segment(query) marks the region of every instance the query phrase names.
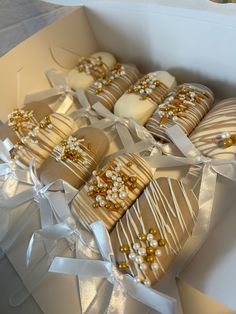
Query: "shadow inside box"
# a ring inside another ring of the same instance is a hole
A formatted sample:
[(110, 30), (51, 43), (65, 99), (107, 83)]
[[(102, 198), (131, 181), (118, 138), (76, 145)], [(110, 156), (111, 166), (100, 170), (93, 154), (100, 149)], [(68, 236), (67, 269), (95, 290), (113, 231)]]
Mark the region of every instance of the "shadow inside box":
[(17, 273), (12, 266), (10, 262), (4, 253), (0, 249), (0, 292), (1, 290), (0, 297), (0, 314), (43, 314), (43, 312), (35, 301), (32, 296), (28, 297), (26, 301), (20, 305), (16, 307), (11, 306), (9, 302), (10, 297), (14, 291), (17, 291), (21, 289), (25, 289), (21, 279), (20, 278)]
[[(215, 79), (211, 76), (206, 75), (202, 72), (192, 70), (187, 70), (183, 68), (170, 68), (166, 70), (176, 77), (178, 85), (187, 82), (194, 83), (198, 83), (202, 84), (206, 86), (212, 90), (216, 98), (220, 100), (225, 98), (236, 97), (235, 84), (229, 83), (228, 81), (224, 80)], [(204, 63), (202, 68), (204, 69)]]
[[(152, 41), (149, 36), (145, 36), (146, 32), (146, 28), (149, 27), (149, 22), (146, 14), (146, 20), (145, 15), (141, 12), (133, 12), (133, 14), (136, 14), (142, 25), (142, 31), (136, 36), (130, 34), (129, 29), (129, 25), (130, 21), (125, 19), (121, 22), (124, 24), (121, 29), (114, 26), (118, 24), (116, 24), (114, 19), (110, 21), (107, 16), (104, 19), (103, 13), (98, 10), (85, 7), (86, 14), (91, 22), (90, 24), (92, 28), (96, 38), (98, 44), (100, 49), (104, 51), (108, 51), (120, 60), (125, 63), (135, 64), (137, 66), (141, 73), (147, 73), (147, 69), (151, 69), (150, 71), (161, 69), (158, 60), (153, 61), (152, 58), (147, 58), (146, 57), (144, 61), (144, 56), (148, 56), (152, 54)], [(117, 12), (117, 23), (120, 23), (120, 17), (119, 17), (122, 12)], [(122, 31), (125, 27), (126, 31)], [(109, 40), (107, 40), (107, 35), (109, 38)], [(96, 30), (94, 26), (94, 25), (96, 25)], [(145, 60), (145, 66), (143, 65)], [(142, 43), (140, 46), (140, 41)]]

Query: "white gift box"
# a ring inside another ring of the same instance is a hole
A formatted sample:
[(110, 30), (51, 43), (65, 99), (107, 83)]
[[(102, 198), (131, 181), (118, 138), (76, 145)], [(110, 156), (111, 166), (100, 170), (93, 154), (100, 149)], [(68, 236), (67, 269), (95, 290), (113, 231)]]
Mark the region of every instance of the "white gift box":
[[(11, 110), (23, 103), (25, 95), (50, 88), (44, 73), (51, 68), (57, 68), (65, 73), (75, 65), (78, 56), (86, 56), (99, 50), (110, 51), (123, 61), (135, 63), (144, 72), (160, 69), (168, 70), (177, 77), (178, 82), (198, 82), (209, 86), (219, 99), (235, 96), (236, 74), (235, 58), (236, 52), (235, 38), (236, 32), (236, 6), (232, 5), (222, 6), (203, 0), (136, 1), (89, 1), (84, 8), (80, 7), (72, 13), (26, 40), (0, 59), (0, 92), (1, 98), (0, 119), (5, 121)], [(234, 194), (235, 186), (227, 184), (226, 180), (220, 179), (217, 186), (214, 208), (216, 225), (205, 244), (185, 270), (183, 278), (202, 292), (235, 311), (236, 301), (234, 294), (236, 287), (234, 262), (236, 254), (234, 219), (235, 215), (235, 201)], [(80, 313), (77, 281), (75, 277), (50, 274), (32, 294), (45, 314)], [(25, 272), (25, 252), (27, 243), (33, 231), (39, 228), (39, 220), (36, 214), (25, 231), (16, 242), (13, 249), (8, 253), (8, 257), (18, 273), (23, 277)], [(178, 293), (174, 282), (167, 277), (160, 285), (160, 289), (178, 298)], [(127, 308), (127, 313), (149, 313), (150, 309), (130, 299)], [(175, 176), (179, 175), (172, 170), (162, 171), (159, 174)], [(18, 210), (13, 213), (12, 221), (16, 220), (22, 214)], [(66, 4), (75, 4), (79, 1), (57, 1)], [(234, 313), (229, 310), (225, 312), (218, 313)], [(182, 313), (181, 304), (178, 313)], [(193, 308), (191, 314), (195, 314)]]

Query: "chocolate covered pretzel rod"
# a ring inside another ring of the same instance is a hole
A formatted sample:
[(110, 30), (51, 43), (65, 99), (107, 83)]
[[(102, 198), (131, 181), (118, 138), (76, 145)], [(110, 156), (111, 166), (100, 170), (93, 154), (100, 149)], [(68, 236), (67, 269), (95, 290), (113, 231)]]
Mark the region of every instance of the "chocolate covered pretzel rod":
[(198, 202), (193, 192), (185, 185), (181, 181), (169, 178), (158, 178), (150, 183), (133, 205), (117, 223), (110, 236), (116, 260), (119, 264), (119, 268), (129, 273), (136, 278), (136, 282), (142, 282), (146, 285), (149, 286), (159, 280), (166, 272), (173, 262), (175, 257), (179, 254), (185, 242), (191, 234), (198, 211)]
[(92, 175), (92, 171), (97, 168), (98, 165), (107, 153), (109, 146), (109, 140), (102, 130), (91, 127), (86, 127), (80, 129), (75, 133), (62, 141), (60, 144), (55, 147), (48, 158), (43, 163), (39, 170), (40, 180), (45, 184), (61, 179), (65, 180), (76, 188), (80, 188), (90, 177)]
[(168, 128), (176, 124), (188, 135), (192, 132), (202, 119), (205, 116), (212, 106), (214, 101), (214, 96), (212, 92), (206, 87), (199, 84), (186, 83), (176, 87), (174, 91), (169, 94), (162, 104), (159, 105), (157, 109), (147, 122), (145, 126), (150, 133), (158, 140), (161, 140), (162, 142), (166, 142), (170, 141), (165, 131), (167, 127)]
[(199, 150), (203, 155), (211, 158), (230, 159), (235, 159), (236, 153), (236, 98), (231, 98), (222, 101), (215, 106), (205, 117), (199, 124), (197, 128), (192, 132), (189, 138), (193, 143)]
[(152, 114), (155, 110), (159, 104), (161, 104), (164, 99), (169, 92), (171, 90), (176, 86), (176, 82), (173, 76), (167, 72), (163, 71), (158, 71), (147, 74), (143, 77), (133, 85), (131, 85), (127, 91), (116, 103), (114, 108), (114, 112), (117, 116), (127, 118), (131, 118), (140, 123), (145, 124), (148, 119)]
[(11, 152), (11, 157), (16, 160), (17, 163), (21, 165), (27, 166), (32, 158), (34, 158), (36, 163), (36, 167), (39, 167), (43, 160), (49, 156), (51, 151), (62, 139), (66, 137), (74, 131), (75, 125), (73, 121), (70, 117), (60, 114), (56, 114), (46, 115), (40, 120), (37, 119), (38, 115), (35, 115), (33, 110), (29, 110), (24, 107), (24, 109), (15, 109), (9, 116), (8, 123), (6, 124), (0, 129), (1, 137), (10, 139), (10, 140), (14, 146)]
[(105, 78), (101, 78), (96, 81), (87, 89), (86, 94), (91, 104), (98, 102), (102, 103), (108, 110), (113, 111), (113, 108), (118, 99), (119, 99), (128, 88), (132, 84), (133, 84), (137, 81), (140, 76), (140, 74), (138, 70), (135, 66), (116, 63), (109, 72)]
[(104, 79), (107, 75), (108, 71), (115, 65), (116, 61), (113, 55), (109, 53), (105, 52), (99, 52), (94, 54), (87, 58), (83, 57), (78, 60), (78, 63), (75, 68), (68, 73), (67, 80), (70, 87), (75, 90), (80, 89), (78, 88), (87, 89), (91, 85), (99, 78)]
[(125, 154), (116, 158), (107, 164), (105, 167), (98, 171), (94, 171), (93, 176), (85, 186), (81, 190), (73, 200), (71, 205), (72, 211), (76, 218), (87, 228), (89, 228), (89, 224), (97, 220), (102, 220), (105, 224), (108, 230), (111, 230), (115, 224), (134, 201), (152, 178), (152, 173), (150, 168), (143, 158), (135, 154)]

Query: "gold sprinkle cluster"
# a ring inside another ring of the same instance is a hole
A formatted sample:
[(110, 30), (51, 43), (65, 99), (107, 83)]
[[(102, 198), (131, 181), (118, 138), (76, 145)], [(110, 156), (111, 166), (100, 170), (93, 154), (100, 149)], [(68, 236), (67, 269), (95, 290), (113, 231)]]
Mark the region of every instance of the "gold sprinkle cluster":
[[(88, 186), (88, 196), (94, 199), (93, 208), (104, 207), (111, 211), (118, 211), (121, 209), (125, 209), (127, 205), (126, 205), (125, 201), (128, 197), (130, 191), (134, 191), (137, 187), (137, 176), (129, 176), (125, 174), (120, 163), (113, 161), (102, 170), (93, 172), (93, 177), (91, 181)], [(131, 168), (133, 164), (132, 162), (128, 162), (126, 166)]]
[(15, 109), (12, 113), (8, 115), (8, 124), (14, 131), (25, 132), (33, 129), (37, 123), (33, 115), (33, 111), (26, 110), (20, 109)]
[[(150, 228), (148, 234), (142, 233), (138, 235), (139, 242), (132, 243), (132, 245), (124, 244), (120, 248), (121, 252), (127, 255), (129, 262), (123, 261), (119, 264), (119, 269), (125, 270), (129, 267), (130, 263), (134, 263), (140, 270), (144, 275), (144, 279), (143, 283), (148, 286), (150, 285), (149, 278), (145, 277), (145, 273), (148, 269), (154, 272), (158, 271), (159, 268), (158, 259), (162, 254), (162, 249), (167, 243), (165, 239), (159, 237), (159, 239), (157, 240), (159, 232), (156, 228)], [(135, 279), (139, 282), (143, 281), (139, 276)]]
[(199, 105), (204, 97), (208, 97), (208, 94), (203, 92), (204, 93), (196, 93), (196, 91), (194, 88), (183, 86), (178, 86), (175, 91), (170, 93), (168, 97), (166, 99), (164, 103), (159, 106), (157, 112), (160, 118), (160, 126), (162, 126), (170, 120), (175, 121), (180, 117), (182, 116), (184, 112), (188, 110), (192, 106)]
[(106, 79), (100, 79), (93, 84), (96, 86), (95, 93), (98, 94), (104, 92), (107, 86), (111, 86), (113, 83), (115, 79), (120, 78), (125, 76), (126, 74), (124, 66), (118, 63), (114, 65)]
[(34, 116), (33, 111), (26, 110), (20, 109), (15, 109), (8, 117), (8, 124), (15, 132), (18, 137), (20, 141), (16, 144), (15, 144), (13, 149), (11, 153), (11, 158), (17, 159), (21, 156), (25, 149), (25, 145), (30, 143), (34, 143), (34, 144), (38, 143), (38, 136), (40, 129), (52, 129), (53, 127), (51, 120), (49, 115), (45, 116), (39, 123)]
[(140, 95), (140, 99), (144, 100), (148, 98), (151, 98), (151, 95), (154, 90), (160, 86), (160, 81), (156, 79), (154, 75), (150, 74), (146, 75), (142, 78), (135, 84), (129, 87), (128, 92), (129, 93), (134, 93)]
[(86, 57), (81, 58), (78, 64), (77, 63), (77, 68), (80, 73), (85, 73), (85, 74), (94, 76), (96, 78), (105, 78), (107, 73), (106, 65), (105, 65), (100, 56), (96, 57), (98, 58), (84, 58)]
[(84, 165), (88, 165), (89, 161), (88, 162), (88, 157), (89, 157), (87, 152), (85, 146), (81, 145), (84, 140), (85, 139), (79, 139), (73, 136), (71, 136), (64, 140), (55, 148), (54, 149), (55, 152), (59, 152), (59, 157), (56, 158), (57, 161), (67, 161), (69, 160), (76, 163), (81, 163)]
[(216, 138), (216, 142), (220, 147), (227, 148), (228, 148), (236, 144), (236, 134), (231, 134), (228, 132), (223, 132)]

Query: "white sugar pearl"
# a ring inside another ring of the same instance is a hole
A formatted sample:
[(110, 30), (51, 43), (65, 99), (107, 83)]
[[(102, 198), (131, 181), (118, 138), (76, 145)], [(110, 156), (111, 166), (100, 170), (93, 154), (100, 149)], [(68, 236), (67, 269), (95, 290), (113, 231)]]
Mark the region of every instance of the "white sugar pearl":
[(123, 201), (119, 204), (124, 208), (126, 205), (124, 201)]
[(122, 178), (120, 177), (118, 177), (117, 180), (118, 182), (122, 182)]
[(155, 240), (151, 240), (150, 242), (150, 246), (155, 248), (156, 247), (158, 246), (158, 242)]
[(149, 233), (148, 235), (147, 233), (147, 240), (149, 241), (153, 240), (153, 235)]
[(125, 199), (127, 197), (127, 193), (125, 191), (121, 191), (119, 194), (119, 198), (121, 199)]
[(219, 139), (226, 139), (230, 137), (230, 133), (228, 132), (222, 132), (219, 137), (221, 138)]
[(159, 249), (158, 248), (155, 252), (155, 255), (158, 257), (160, 257), (162, 254), (161, 250)]
[(107, 194), (112, 194), (112, 190), (108, 189), (110, 190), (107, 190)]
[(99, 194), (97, 197), (96, 195), (96, 201), (98, 202), (102, 200), (102, 198)]
[(117, 193), (113, 193), (112, 196), (113, 199), (115, 199), (119, 196), (118, 195)]
[(145, 279), (144, 281), (144, 285), (148, 287), (152, 286), (151, 285), (151, 283), (149, 279)]
[(136, 284), (137, 283), (141, 283), (141, 278), (139, 277), (135, 277)]
[(89, 191), (93, 191), (94, 187), (92, 186), (90, 186), (89, 189)]
[(132, 260), (134, 260), (136, 258), (136, 254), (133, 252), (132, 251), (129, 255), (129, 259)]
[(100, 203), (99, 203), (101, 207), (105, 206), (106, 202), (103, 200), (101, 200)]
[(106, 177), (112, 177), (112, 172), (109, 170), (107, 170), (106, 173)]
[(146, 249), (144, 248), (139, 248), (138, 250), (138, 254), (142, 256), (144, 256), (146, 253)]
[(143, 257), (141, 256), (136, 256), (135, 258), (135, 262), (138, 264), (142, 264), (143, 262)]
[(115, 187), (113, 187), (112, 190), (112, 192), (117, 192), (117, 188)]
[(140, 244), (138, 243), (134, 243), (133, 245), (133, 249), (136, 251), (140, 248)]
[(113, 175), (112, 178), (113, 181), (116, 181), (117, 177)]
[(158, 263), (155, 262), (151, 264), (151, 269), (154, 271), (158, 270), (159, 266)]
[(118, 187), (119, 186), (119, 182), (114, 182), (114, 187)]
[(140, 266), (140, 270), (145, 271), (146, 271), (148, 267), (146, 263), (142, 263)]
[(99, 187), (103, 187), (103, 183), (99, 183), (98, 186)]

